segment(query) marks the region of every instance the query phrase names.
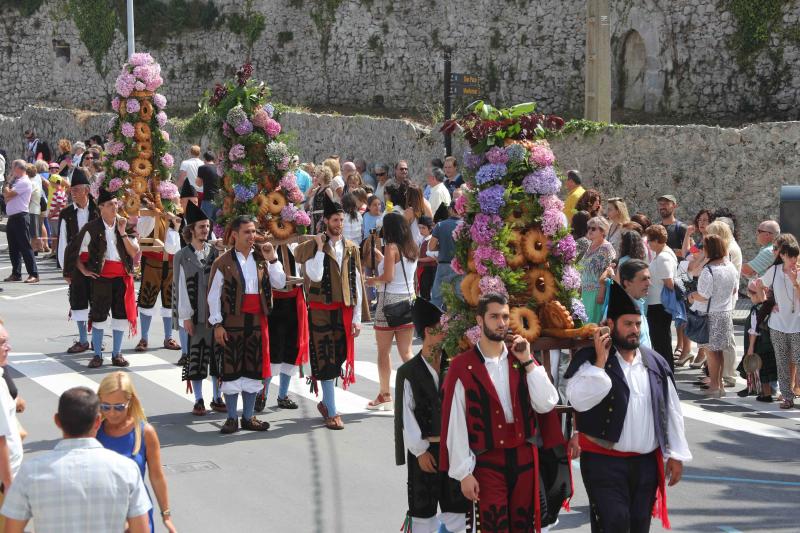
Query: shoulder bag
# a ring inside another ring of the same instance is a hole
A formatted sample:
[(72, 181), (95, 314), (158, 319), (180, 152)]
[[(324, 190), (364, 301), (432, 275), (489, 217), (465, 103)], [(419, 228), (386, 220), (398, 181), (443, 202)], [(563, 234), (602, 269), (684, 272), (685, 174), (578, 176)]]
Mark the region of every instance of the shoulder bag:
[[(409, 297), (401, 301), (390, 304), (383, 307), (383, 313), (389, 327), (398, 327), (413, 322), (412, 313), (412, 309), (413, 297), (409, 287), (404, 266), (404, 258), (401, 253), (400, 260), (404, 278)], [(384, 284), (384, 302), (386, 293), (386, 284)]]
[[(706, 313), (703, 314), (690, 308), (687, 311), (687, 321), (685, 329), (685, 334), (693, 341), (699, 344), (707, 344), (709, 340), (709, 335), (708, 312), (710, 308), (711, 298), (709, 296)], [(713, 280), (713, 273), (709, 265), (708, 268)]]

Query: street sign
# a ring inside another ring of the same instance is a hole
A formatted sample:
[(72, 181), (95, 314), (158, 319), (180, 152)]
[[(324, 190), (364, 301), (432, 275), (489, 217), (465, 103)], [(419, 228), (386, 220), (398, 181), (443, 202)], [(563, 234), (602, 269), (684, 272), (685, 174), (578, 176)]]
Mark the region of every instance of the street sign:
[(481, 94), (480, 89), (480, 79), (477, 75), (458, 73), (450, 73), (450, 90), (449, 94), (453, 96), (478, 96)]

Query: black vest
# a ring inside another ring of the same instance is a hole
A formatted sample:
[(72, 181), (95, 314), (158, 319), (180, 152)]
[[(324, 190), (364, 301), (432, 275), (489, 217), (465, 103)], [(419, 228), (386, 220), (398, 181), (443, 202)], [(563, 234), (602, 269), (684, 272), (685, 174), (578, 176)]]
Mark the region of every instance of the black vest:
[[(99, 274), (102, 270), (105, 259), (105, 254), (108, 244), (105, 237), (105, 224), (101, 217), (87, 223), (78, 235), (82, 241), (84, 232), (88, 233), (91, 239), (88, 246), (88, 259), (86, 267), (91, 271)], [(123, 242), (123, 238), (116, 234), (115, 230), (116, 241), (114, 244), (127, 273), (133, 273), (133, 259), (128, 255)]]
[[(597, 439), (615, 443), (619, 441), (627, 410), (630, 391), (620, 364), (615, 355), (616, 351), (613, 347), (604, 368), (612, 383), (611, 390), (600, 403), (588, 411), (576, 414), (576, 422), (577, 430)], [(668, 365), (660, 355), (648, 348), (640, 346), (643, 362), (648, 371), (648, 377), (654, 421), (654, 431), (660, 448), (665, 452), (668, 442), (668, 420), (667, 407), (669, 382), (673, 377)], [(578, 351), (573, 358), (565, 374), (566, 379), (572, 378), (585, 361), (594, 364), (597, 355), (593, 347), (589, 347)]]
[[(76, 205), (72, 203), (61, 211), (59, 217), (59, 227), (62, 220), (65, 222), (66, 232), (66, 243), (69, 244), (73, 238), (77, 235), (81, 228), (78, 227), (77, 213), (78, 209)], [(87, 223), (99, 216), (94, 201), (90, 198), (87, 208), (88, 214)]]
[(395, 441), (396, 463), (400, 465), (405, 464), (406, 453), (403, 436), (403, 405), (404, 387), (411, 387), (415, 405), (414, 416), (420, 428), (422, 438), (437, 437), (441, 435), (441, 386), (443, 381), (441, 371), (440, 376), (439, 387), (437, 387), (420, 351), (420, 353), (399, 367), (397, 371), (395, 393)]

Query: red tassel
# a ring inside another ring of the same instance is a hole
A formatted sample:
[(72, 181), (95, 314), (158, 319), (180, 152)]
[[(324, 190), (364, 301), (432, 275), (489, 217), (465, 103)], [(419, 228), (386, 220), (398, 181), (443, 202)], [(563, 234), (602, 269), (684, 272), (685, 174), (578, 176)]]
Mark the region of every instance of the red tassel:
[(562, 506), (567, 513), (571, 511), (570, 505), (571, 499), (574, 495), (574, 481), (572, 463), (572, 453), (568, 446), (567, 451), (567, 456), (569, 469), (570, 485), (570, 495), (564, 502)]
[(668, 515), (666, 487), (665, 471), (665, 467), (663, 458), (663, 454), (660, 448), (656, 448), (656, 458), (658, 474), (658, 487), (656, 493), (656, 499), (653, 509), (652, 516), (656, 518), (660, 518), (662, 525), (665, 529), (671, 529), (671, 526)]
[(193, 393), (193, 389), (192, 385), (191, 380), (187, 380), (186, 383), (187, 383), (186, 388), (186, 393), (189, 394)]

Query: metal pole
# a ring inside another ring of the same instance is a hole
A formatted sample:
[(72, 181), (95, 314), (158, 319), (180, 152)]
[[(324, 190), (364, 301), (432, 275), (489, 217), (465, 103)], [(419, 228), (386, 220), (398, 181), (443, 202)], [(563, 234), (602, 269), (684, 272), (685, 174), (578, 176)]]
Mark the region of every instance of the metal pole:
[[(452, 69), (450, 52), (445, 52), (444, 57), (444, 120), (447, 121), (451, 119), (452, 113), (451, 75), (451, 71)], [(452, 155), (452, 141), (450, 133), (445, 133), (444, 137), (446, 157)]]
[(127, 16), (127, 37), (128, 57), (130, 58), (135, 52), (134, 27), (134, 17), (133, 0), (127, 0), (127, 10), (126, 8)]

